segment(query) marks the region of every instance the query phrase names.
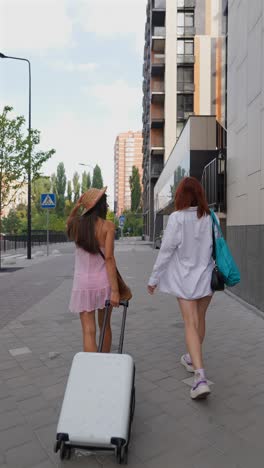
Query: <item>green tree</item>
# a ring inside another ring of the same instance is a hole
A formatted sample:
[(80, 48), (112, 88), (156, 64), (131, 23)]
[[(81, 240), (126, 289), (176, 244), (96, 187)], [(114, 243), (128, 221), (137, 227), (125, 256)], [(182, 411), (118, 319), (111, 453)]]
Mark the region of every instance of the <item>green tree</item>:
[(94, 188), (98, 188), (99, 189), (103, 188), (103, 182), (101, 170), (99, 166), (97, 165), (96, 165), (93, 171), (92, 187)]
[(126, 217), (125, 222), (123, 230), (125, 235), (132, 236), (142, 236), (143, 230), (143, 218), (142, 214), (133, 212), (128, 210), (126, 210), (125, 212), (124, 210), (125, 219)]
[(67, 186), (67, 199), (70, 203), (72, 200), (72, 187), (71, 182), (69, 179)]
[(85, 170), (82, 174), (82, 178), (81, 191), (82, 194), (86, 192), (87, 190), (87, 179), (88, 175)]
[(15, 234), (20, 230), (21, 226), (21, 220), (14, 209), (11, 209), (8, 214), (7, 216), (2, 219), (2, 229), (4, 233)]
[[(32, 182), (40, 176), (40, 171), (42, 166), (55, 152), (53, 149), (45, 152), (36, 149), (40, 143), (40, 132), (33, 128), (30, 133), (26, 132), (26, 136), (24, 135), (25, 131), (25, 119), (22, 115), (14, 118), (8, 117), (13, 107), (5, 106), (0, 116), (0, 214), (3, 207), (7, 206), (15, 199), (17, 191), (27, 182), (29, 165), (29, 150), (31, 157), (31, 170)], [(0, 218), (0, 233), (1, 231), (1, 216)]]
[(91, 177), (90, 172), (88, 172), (87, 177), (87, 190), (91, 188)]
[(53, 173), (50, 178), (51, 184), (51, 193), (55, 193), (56, 195), (56, 174)]
[(108, 210), (107, 214), (107, 218), (106, 219), (113, 222), (116, 226), (117, 228), (118, 226), (118, 220), (115, 215), (114, 211), (112, 211)]
[(36, 211), (40, 212), (42, 211), (40, 198), (42, 193), (49, 193), (51, 190), (51, 182), (50, 177), (41, 176), (33, 181), (32, 186), (32, 211), (36, 210)]
[(60, 162), (57, 167), (56, 183), (55, 181), (57, 199), (56, 204), (56, 212), (59, 216), (63, 216), (64, 212), (65, 204), (65, 194), (67, 181), (66, 177), (65, 168), (63, 162)]
[(75, 204), (78, 200), (80, 196), (80, 188), (79, 175), (76, 171), (73, 176), (73, 186), (74, 202)]
[(131, 192), (131, 210), (132, 212), (136, 212), (139, 210), (141, 202), (141, 189), (139, 171), (137, 167), (133, 166), (132, 170), (132, 174), (129, 179), (129, 181)]

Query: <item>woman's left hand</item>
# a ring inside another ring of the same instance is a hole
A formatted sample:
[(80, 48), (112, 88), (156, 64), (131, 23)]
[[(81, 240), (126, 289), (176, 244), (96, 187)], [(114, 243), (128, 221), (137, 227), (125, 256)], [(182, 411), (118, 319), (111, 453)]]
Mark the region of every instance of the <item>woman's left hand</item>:
[(157, 286), (155, 285), (156, 286), (152, 286), (148, 285), (148, 291), (150, 295), (153, 295)]

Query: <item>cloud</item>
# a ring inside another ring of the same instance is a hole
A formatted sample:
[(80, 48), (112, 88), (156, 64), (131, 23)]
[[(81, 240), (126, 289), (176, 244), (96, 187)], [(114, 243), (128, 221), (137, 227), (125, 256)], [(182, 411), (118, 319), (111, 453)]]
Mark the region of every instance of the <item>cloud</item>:
[(55, 69), (60, 71), (71, 72), (89, 72), (94, 71), (98, 68), (98, 64), (92, 62), (90, 63), (78, 63), (59, 61), (55, 61), (51, 63), (51, 66)]
[(102, 118), (107, 120), (111, 119), (110, 125), (114, 123), (117, 133), (128, 130), (130, 126), (139, 126), (138, 117), (141, 113), (141, 109), (142, 91), (141, 86), (131, 86), (123, 80), (120, 79), (108, 84), (98, 84), (83, 88), (84, 93), (88, 96), (96, 98), (97, 104), (102, 110)]
[(75, 20), (80, 23), (84, 31), (94, 33), (98, 36), (114, 38), (129, 36), (133, 37), (135, 48), (136, 50), (143, 54), (144, 35), (144, 28), (146, 17), (146, 0), (75, 0), (76, 2)]
[(94, 165), (99, 164), (102, 170), (104, 182), (108, 187), (108, 192), (110, 196), (110, 205), (113, 206), (114, 159), (114, 145), (116, 137), (120, 132), (131, 130), (140, 130), (142, 126), (141, 121), (141, 98), (142, 92), (140, 87), (131, 86), (121, 79), (111, 83), (87, 87), (83, 90), (87, 100), (87, 108), (90, 99), (95, 99), (95, 105), (92, 106), (93, 112), (87, 114), (87, 117), (81, 116), (74, 112), (61, 113), (47, 123), (43, 122), (40, 126), (42, 133), (41, 147), (48, 149), (53, 146), (56, 150), (56, 155), (45, 165), (45, 173), (49, 175), (60, 161), (64, 162), (68, 176), (71, 177), (76, 170), (80, 173), (84, 170), (78, 163), (84, 163)]
[(0, 0), (0, 41), (2, 50), (7, 53), (13, 50), (29, 50), (33, 52), (43, 52), (50, 49), (56, 49), (64, 47), (71, 44), (72, 40), (72, 21), (67, 12), (65, 0)]

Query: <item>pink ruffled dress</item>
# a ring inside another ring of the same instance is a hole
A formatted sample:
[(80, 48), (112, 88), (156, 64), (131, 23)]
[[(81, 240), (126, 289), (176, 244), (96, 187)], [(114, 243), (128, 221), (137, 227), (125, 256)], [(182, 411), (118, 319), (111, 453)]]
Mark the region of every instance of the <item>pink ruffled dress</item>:
[(91, 254), (82, 249), (77, 246), (75, 256), (75, 267), (72, 292), (71, 294), (71, 298), (69, 307), (71, 312), (78, 313), (85, 311), (92, 311), (98, 309), (103, 309), (105, 305), (105, 301), (110, 298), (111, 289), (106, 269), (105, 261), (100, 254)]

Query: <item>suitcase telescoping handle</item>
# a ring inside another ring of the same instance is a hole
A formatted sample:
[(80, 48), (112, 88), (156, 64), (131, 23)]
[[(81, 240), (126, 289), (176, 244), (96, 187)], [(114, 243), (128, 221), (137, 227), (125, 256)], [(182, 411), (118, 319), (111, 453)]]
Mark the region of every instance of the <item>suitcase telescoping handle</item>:
[[(119, 354), (122, 354), (123, 348), (124, 337), (126, 320), (127, 310), (129, 303), (128, 301), (121, 301), (119, 306), (123, 306), (123, 313), (121, 329), (120, 336), (118, 351)], [(109, 314), (110, 307), (111, 305), (109, 300), (107, 300), (105, 304), (105, 310), (103, 324), (100, 337), (98, 349), (98, 352), (102, 352), (103, 345), (105, 334), (107, 321)]]

